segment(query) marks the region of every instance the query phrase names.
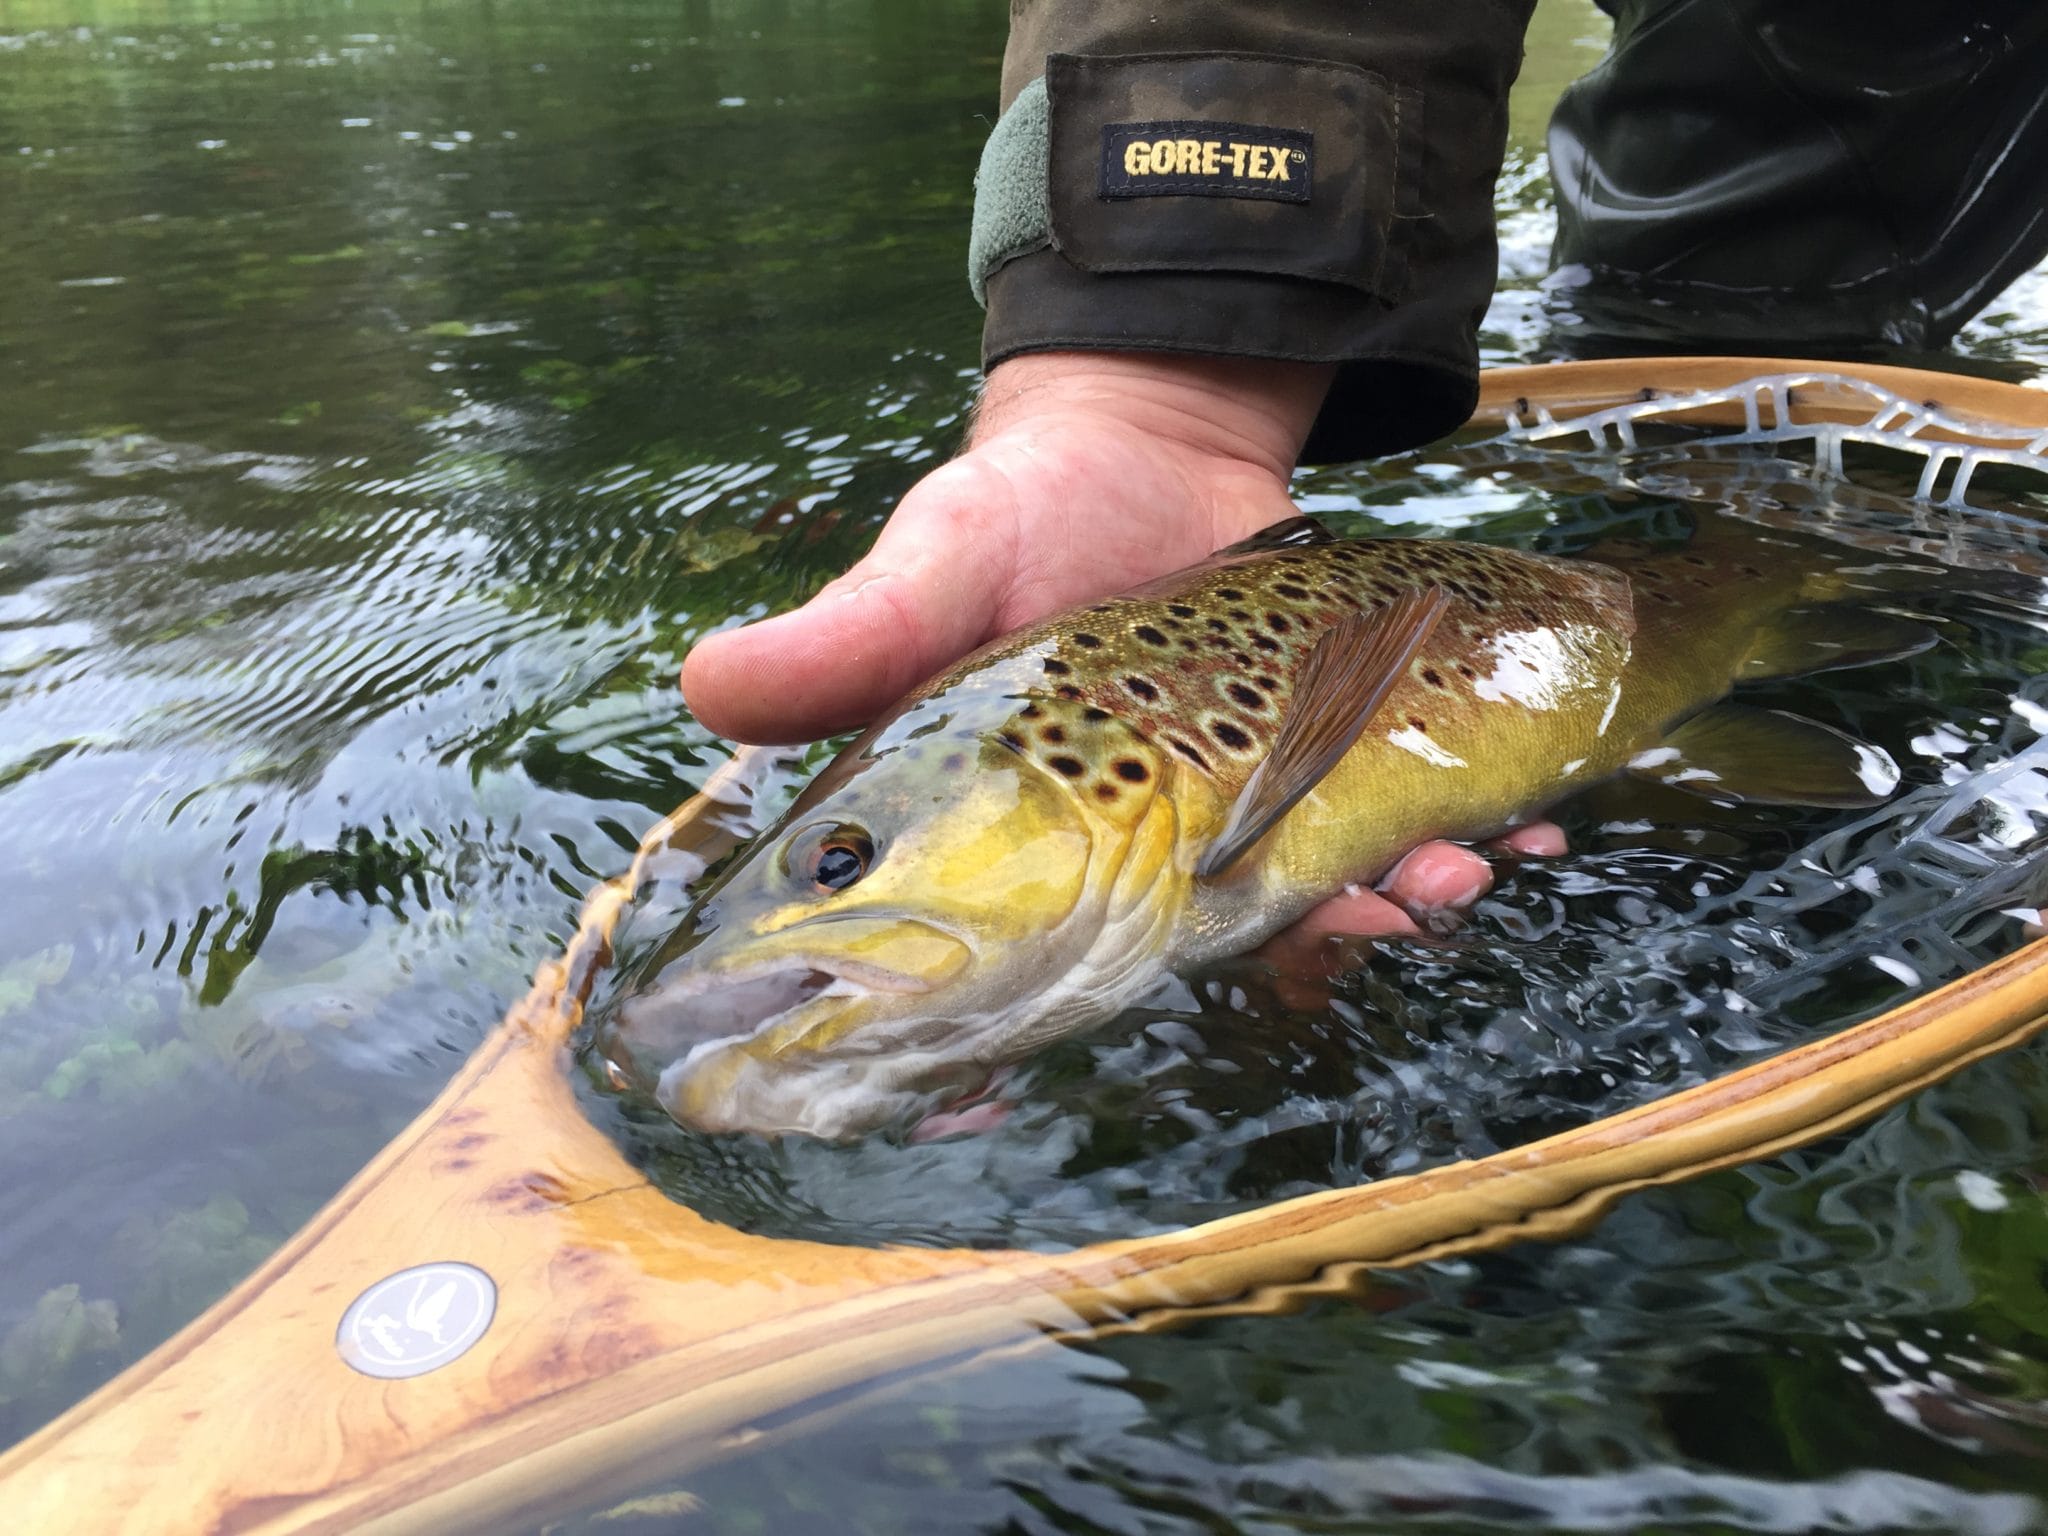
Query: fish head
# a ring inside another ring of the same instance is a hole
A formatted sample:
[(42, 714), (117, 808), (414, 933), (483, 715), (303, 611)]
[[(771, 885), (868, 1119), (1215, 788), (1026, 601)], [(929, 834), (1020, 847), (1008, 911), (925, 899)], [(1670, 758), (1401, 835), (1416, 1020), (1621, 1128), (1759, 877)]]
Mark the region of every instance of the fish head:
[(913, 704), (844, 751), (700, 899), (597, 1033), (597, 1049), (683, 1126), (709, 1132), (798, 1133), (836, 1139), (862, 1134), (975, 1088), (1043, 1035), (1048, 1013), (1076, 1016), (1106, 979), (1090, 961), (1112, 932), (1142, 924), (1152, 906), (1141, 899), (1174, 865), (1171, 797), (1158, 792), (1162, 764), (1145, 742), (1103, 712), (1052, 698), (1003, 696), (996, 711), (954, 692)]

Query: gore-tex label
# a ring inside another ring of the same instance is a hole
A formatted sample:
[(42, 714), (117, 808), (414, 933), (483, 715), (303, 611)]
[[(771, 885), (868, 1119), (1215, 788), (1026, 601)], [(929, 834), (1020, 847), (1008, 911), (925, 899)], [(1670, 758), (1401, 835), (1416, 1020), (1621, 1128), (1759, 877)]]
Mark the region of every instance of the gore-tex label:
[(1313, 175), (1313, 136), (1309, 131), (1214, 121), (1160, 121), (1107, 124), (1103, 127), (1100, 196), (1106, 200), (1156, 196), (1204, 196), (1309, 202)]

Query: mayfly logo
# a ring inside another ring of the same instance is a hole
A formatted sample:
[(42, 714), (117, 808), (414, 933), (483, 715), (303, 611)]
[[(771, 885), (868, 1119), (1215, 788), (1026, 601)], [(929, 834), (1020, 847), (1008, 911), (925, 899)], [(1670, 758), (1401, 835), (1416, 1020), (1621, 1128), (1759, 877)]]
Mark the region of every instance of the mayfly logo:
[(1313, 136), (1308, 131), (1232, 123), (1167, 121), (1108, 124), (1102, 130), (1101, 196), (1107, 200), (1152, 196), (1207, 196), (1308, 202), (1313, 181)]
[(420, 1265), (394, 1273), (368, 1288), (349, 1306), (341, 1321), (335, 1344), (344, 1361), (359, 1372), (381, 1378), (402, 1378), (425, 1374), (453, 1361), (472, 1347), (489, 1327), (495, 1312), (496, 1289), (488, 1274), (473, 1266), (452, 1261)]

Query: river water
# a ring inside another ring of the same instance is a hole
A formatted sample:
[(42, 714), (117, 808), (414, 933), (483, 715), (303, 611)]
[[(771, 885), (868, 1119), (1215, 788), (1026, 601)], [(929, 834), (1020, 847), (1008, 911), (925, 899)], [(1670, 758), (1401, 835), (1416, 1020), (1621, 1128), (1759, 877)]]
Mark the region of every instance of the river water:
[[(792, 602), (855, 557), (896, 495), (952, 447), (974, 381), (978, 319), (960, 276), (972, 169), (992, 110), (1002, 8), (961, 3), (823, 4), (23, 4), (0, 0), (0, 823), (10, 876), (0, 887), (0, 1440), (12, 1442), (143, 1354), (247, 1272), (428, 1101), (572, 929), (579, 901), (722, 752), (680, 707), (673, 670), (695, 635)], [(1031, 1355), (925, 1382), (590, 1528), (754, 1531), (1184, 1532), (1383, 1529), (2022, 1530), (2045, 1521), (2047, 1056), (2024, 1051), (1813, 1150), (1630, 1201), (1582, 1242), (1417, 1271), (1357, 1302)], [(1299, 1085), (1203, 1118), (1190, 1034), (1139, 1030), (1116, 1061), (1076, 1055), (1020, 1126), (1133, 1125), (1113, 1146), (950, 1142), (916, 1156), (644, 1153), (711, 1210), (720, 1175), (771, 1179), (782, 1201), (760, 1223), (857, 1239), (1071, 1242), (1537, 1135), (1586, 1099), (1541, 1052), (1513, 1057), (1524, 1093), (1487, 1093), (1479, 1025), (1417, 1054), (1383, 1032), (1349, 1037), (1417, 1110), (1213, 1150)], [(1512, 876), (1482, 914), (1470, 964), (1425, 949), (1362, 957), (1348, 1005), (1369, 1014), (1391, 989), (1459, 985), (1475, 1019), (1498, 987), (1564, 988), (1701, 876), (1586, 812), (1572, 860)], [(1640, 487), (1541, 504), (1488, 465), (1445, 460), (1305, 479), (1304, 499), (1356, 524), (1565, 545), (1643, 510)], [(1484, 330), (1489, 362), (1527, 360), (1546, 345), (1536, 294), (1549, 230), (1540, 127), (1555, 90), (1598, 55), (1604, 20), (1581, 0), (1543, 0), (1500, 186), (1505, 282)], [(1955, 740), (1992, 745), (2039, 654), (1988, 630), (1981, 657), (1831, 683), (1835, 706), (1938, 784)], [(2026, 379), (2048, 361), (2048, 278), (2032, 273), (1964, 335), (1964, 366)], [(1673, 1057), (1619, 1033), (1571, 1070), (1663, 1085), (1765, 1047), (1722, 1021)], [(1963, 924), (1953, 955), (1917, 955), (1920, 981), (2015, 942), (2017, 921)], [(1736, 841), (1780, 858), (1834, 825), (1785, 815)], [(1914, 984), (1867, 967), (1839, 1013), (1867, 1012)], [(1739, 887), (1742, 849), (1695, 841), (1669, 858), (1719, 859)], [(1181, 1027), (1262, 1008), (1223, 989)], [(1273, 1058), (1236, 1035), (1235, 1078)]]

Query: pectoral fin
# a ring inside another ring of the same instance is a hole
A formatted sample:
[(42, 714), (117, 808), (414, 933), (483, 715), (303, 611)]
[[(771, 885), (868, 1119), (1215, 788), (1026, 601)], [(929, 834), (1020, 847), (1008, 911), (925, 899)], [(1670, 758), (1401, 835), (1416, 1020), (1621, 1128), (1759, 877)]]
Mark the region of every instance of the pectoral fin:
[(1268, 757), (1255, 769), (1232, 807), (1224, 827), (1195, 868), (1198, 877), (1211, 878), (1224, 872), (1324, 777), (1347, 752), (1434, 629), (1449, 604), (1445, 591), (1433, 587), (1404, 595), (1382, 611), (1349, 615), (1324, 634), (1302, 664), (1287, 712)]
[(1790, 609), (1777, 616), (1752, 645), (1737, 675), (1742, 679), (1781, 677), (1870, 664), (1916, 654), (1938, 643), (1939, 636), (1931, 627), (1908, 619), (1845, 605), (1821, 605)]
[(1669, 735), (1664, 745), (1638, 755), (1628, 766), (1632, 774), (1713, 800), (1844, 808), (1868, 807), (1883, 803), (1899, 785), (1899, 770), (1887, 752), (1829, 727), (1791, 714), (1724, 703), (1693, 717)]

